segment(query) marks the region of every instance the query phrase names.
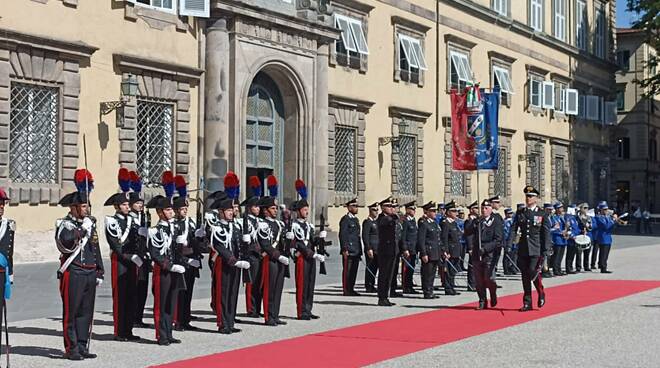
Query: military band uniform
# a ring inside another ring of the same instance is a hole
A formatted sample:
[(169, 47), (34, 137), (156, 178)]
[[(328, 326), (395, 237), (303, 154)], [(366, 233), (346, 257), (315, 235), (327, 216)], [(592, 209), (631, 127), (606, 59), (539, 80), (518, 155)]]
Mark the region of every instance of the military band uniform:
[(598, 266), (602, 273), (609, 273), (608, 268), (608, 260), (612, 242), (612, 232), (616, 224), (612, 216), (606, 215), (596, 215), (594, 218), (594, 226), (597, 235), (595, 243), (598, 245), (599, 251)]
[[(365, 288), (367, 292), (376, 292), (376, 276), (379, 272), (378, 265), (378, 246), (379, 242), (378, 235), (378, 228), (377, 219), (367, 217), (362, 224), (362, 240), (364, 249), (366, 266), (365, 269)], [(370, 249), (374, 256), (371, 259), (368, 255)]]
[(358, 271), (359, 264), (362, 256), (362, 248), (359, 219), (351, 213), (348, 213), (341, 218), (339, 225), (339, 232), (340, 254), (342, 258), (342, 286), (343, 294), (349, 296), (357, 294), (354, 289)]
[(285, 268), (288, 267), (288, 257), (285, 256), (286, 252), (282, 243), (284, 230), (284, 225), (281, 221), (268, 217), (264, 217), (260, 223), (257, 235), (261, 249), (266, 255), (262, 260), (262, 283), (263, 309), (265, 324), (273, 326), (284, 323), (279, 319), (279, 314), (284, 282)]
[[(436, 273), (442, 258), (441, 229), (434, 219), (429, 218), (425, 215), (418, 220), (418, 235), (417, 248), (419, 251), (419, 255), (422, 260), (421, 278), (422, 282), (422, 289), (425, 299), (434, 298), (433, 286)], [(424, 263), (423, 258), (428, 256), (428, 261)]]
[(565, 237), (566, 231), (571, 231), (567, 227), (565, 217), (560, 215), (551, 215), (550, 220), (551, 234), (553, 246), (553, 252), (551, 265), (552, 265), (554, 275), (559, 276), (563, 275), (561, 267), (567, 244), (567, 238)]
[[(301, 219), (292, 220), (290, 231), (293, 238), (293, 247), (295, 250), (295, 274), (297, 319), (307, 320), (317, 317), (312, 314), (316, 272), (316, 260), (322, 257), (316, 253), (316, 242), (314, 228), (309, 222)], [(349, 255), (351, 251), (349, 247)]]

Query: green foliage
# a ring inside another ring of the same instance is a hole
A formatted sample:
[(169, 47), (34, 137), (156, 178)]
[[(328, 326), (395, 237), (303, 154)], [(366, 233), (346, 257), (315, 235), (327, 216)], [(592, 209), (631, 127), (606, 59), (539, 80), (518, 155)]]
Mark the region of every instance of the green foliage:
[[(660, 51), (660, 0), (627, 0), (627, 6), (629, 11), (636, 13), (639, 17), (633, 24), (634, 29), (643, 30), (646, 34), (648, 43), (657, 50)], [(650, 71), (654, 71), (654, 73), (649, 73), (649, 77), (645, 79), (636, 81), (646, 91), (645, 96), (650, 97), (660, 95), (660, 73), (657, 72), (659, 61), (658, 54), (651, 56), (645, 66)]]

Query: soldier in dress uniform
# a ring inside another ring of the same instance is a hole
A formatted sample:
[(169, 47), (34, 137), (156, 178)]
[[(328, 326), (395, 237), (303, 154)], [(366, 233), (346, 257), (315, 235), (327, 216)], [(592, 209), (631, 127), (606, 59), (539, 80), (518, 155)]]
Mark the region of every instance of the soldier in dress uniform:
[(148, 229), (151, 225), (150, 220), (150, 214), (144, 210), (144, 200), (141, 195), (142, 185), (142, 181), (135, 171), (129, 171), (131, 192), (129, 194), (129, 204), (131, 209), (128, 215), (132, 217), (133, 230), (129, 234), (129, 241), (132, 247), (136, 249), (136, 253), (142, 262), (141, 266), (137, 267), (136, 284), (135, 288), (136, 296), (135, 295), (134, 327), (147, 328), (151, 326), (143, 321), (144, 310), (148, 294), (149, 274), (151, 271), (152, 264), (147, 245)]
[(176, 241), (181, 250), (182, 260), (182, 264), (186, 269), (183, 276), (185, 281), (186, 288), (180, 291), (176, 308), (173, 317), (176, 331), (191, 330), (196, 330), (198, 329), (190, 324), (192, 319), (191, 308), (195, 279), (200, 277), (200, 270), (202, 267), (203, 252), (206, 246), (205, 241), (206, 231), (202, 228), (198, 229), (194, 219), (188, 216), (189, 203), (187, 189), (187, 185), (183, 176), (177, 175), (175, 179), (176, 190), (178, 191), (178, 196), (173, 199), (173, 203), (175, 214), (175, 223), (179, 231)]
[(533, 186), (525, 186), (524, 193), (526, 197), (526, 206), (516, 213), (515, 220), (512, 226), (512, 232), (518, 236), (518, 266), (522, 273), (522, 282), (524, 293), (522, 311), (528, 311), (533, 309), (532, 302), (531, 286), (533, 282), (538, 294), (538, 307), (541, 308), (545, 303), (545, 294), (542, 282), (542, 276), (540, 272), (544, 257), (548, 257), (552, 254), (550, 228), (550, 220), (544, 211), (537, 206), (537, 201), (539, 193)]
[(402, 285), (403, 294), (418, 294), (418, 292), (413, 289), (413, 279), (414, 271), (416, 266), (418, 229), (415, 217), (416, 209), (416, 205), (415, 201), (404, 204), (405, 210), (405, 216), (402, 222), (402, 257), (404, 258), (401, 263)]
[(455, 277), (457, 272), (460, 268), (460, 259), (462, 255), (462, 246), (461, 242), (462, 232), (458, 226), (457, 220), (458, 210), (456, 203), (453, 200), (446, 205), (446, 216), (441, 224), (442, 244), (442, 250), (444, 261), (452, 264), (447, 266), (445, 292), (446, 295), (461, 295), (456, 290)]
[(111, 251), (113, 314), (114, 337), (115, 341), (138, 341), (140, 337), (133, 335), (132, 331), (135, 318), (135, 312), (137, 305), (137, 280), (138, 268), (144, 263), (138, 255), (137, 243), (130, 241), (130, 233), (137, 230), (133, 225), (133, 217), (129, 216), (130, 208), (129, 202), (130, 176), (128, 169), (121, 168), (118, 175), (118, 179), (121, 192), (112, 195), (105, 201), (104, 206), (113, 206), (115, 210), (115, 215), (105, 217), (105, 235)]
[(437, 208), (435, 202), (429, 202), (422, 206), (425, 214), (418, 220), (418, 235), (417, 246), (422, 264), (421, 275), (423, 295), (425, 299), (432, 299), (437, 297), (434, 293), (434, 280), (439, 264), (442, 258), (441, 229), (435, 221)]
[(9, 219), (4, 216), (5, 205), (9, 198), (3, 188), (0, 188), (0, 296), (2, 299), (2, 305), (0, 311), (0, 332), (4, 321), (1, 319), (4, 312), (5, 304), (11, 293), (11, 286), (13, 283), (13, 261), (14, 239), (16, 228), (16, 224), (13, 220)]
[(552, 267), (554, 276), (563, 276), (566, 274), (562, 271), (561, 267), (567, 244), (570, 233), (570, 229), (566, 222), (563, 204), (559, 202), (554, 205), (555, 214), (550, 217), (551, 234), (553, 246), (553, 250)]
[[(502, 244), (496, 248), (493, 254), (494, 259), (491, 265), (491, 271), (493, 279), (495, 279), (497, 275), (497, 268), (499, 261), (502, 257), (502, 250), (504, 247), (504, 237), (502, 237)], [(501, 208), (501, 199), (499, 195), (494, 196), (487, 200), (491, 203), (492, 209), (492, 216), (498, 217), (502, 224), (504, 224), (504, 219), (499, 212)]]
[(362, 239), (366, 261), (365, 274), (365, 286), (366, 292), (373, 293), (377, 292), (376, 286), (376, 276), (378, 272), (378, 230), (377, 219), (379, 214), (378, 209), (379, 204), (377, 202), (368, 206), (369, 214), (362, 224)]
[(390, 290), (396, 267), (396, 260), (398, 259), (399, 251), (400, 232), (399, 217), (396, 213), (397, 203), (392, 197), (388, 198), (379, 202), (382, 211), (379, 215), (377, 220), (378, 232), (378, 281), (377, 280), (378, 302), (378, 306), (392, 306), (396, 304), (389, 301), (388, 294)]
[[(216, 291), (215, 282), (215, 278), (213, 277), (214, 267), (214, 261), (217, 256), (217, 254), (211, 245), (209, 240), (210, 232), (206, 231), (206, 235), (207, 237), (206, 242), (209, 255), (208, 264), (211, 275), (211, 298), (210, 307), (215, 313), (215, 289)], [(213, 226), (217, 226), (219, 222), (219, 217), (217, 209), (209, 209), (204, 216), (204, 224), (203, 229), (207, 229)], [(215, 191), (208, 196), (206, 200), (211, 204), (217, 201), (228, 198), (227, 194), (223, 191)]]
[(240, 230), (233, 222), (235, 200), (230, 198), (216, 200), (210, 207), (218, 212), (218, 222), (208, 228), (210, 245), (215, 251), (216, 256), (213, 273), (216, 289), (214, 294), (215, 302), (216, 321), (219, 333), (226, 334), (240, 332), (240, 330), (234, 327), (239, 290), (241, 269), (246, 270), (250, 268), (249, 262), (240, 259), (241, 238)]
[(497, 297), (496, 293), (497, 287), (493, 271), (494, 265), (497, 260), (496, 255), (497, 250), (502, 244), (504, 224), (502, 218), (493, 214), (492, 205), (488, 199), (481, 202), (481, 215), (477, 220), (472, 222), (473, 228), (471, 232), (471, 236), (468, 241), (470, 245), (472, 264), (474, 269), (477, 293), (479, 298), (479, 304), (477, 309), (483, 309), (487, 308), (487, 300), (486, 289), (490, 294), (490, 299), (491, 307), (497, 306)]
[[(472, 260), (473, 256), (472, 252), (470, 250), (471, 245), (469, 244), (469, 240), (471, 236), (475, 235), (476, 226), (474, 226), (474, 222), (478, 220), (479, 216), (479, 204), (476, 200), (468, 206), (469, 213), (467, 218), (464, 224), (464, 237), (466, 241), (466, 246), (468, 257), (467, 261), (468, 265), (472, 265), (473, 264)], [(470, 266), (468, 266), (467, 275), (467, 291), (476, 291), (476, 283), (475, 279), (474, 268)]]
[[(325, 256), (316, 252), (316, 245), (320, 239), (323, 242), (327, 234), (323, 231), (316, 236), (313, 225), (307, 221), (309, 214), (309, 205), (306, 199), (306, 188), (304, 196), (299, 190), (302, 198), (291, 205), (291, 210), (296, 212), (296, 218), (292, 221), (285, 238), (293, 242), (293, 246), (291, 248), (295, 250), (295, 275), (297, 315), (297, 319), (304, 320), (317, 319), (320, 318), (312, 313), (314, 294), (316, 270), (316, 262), (325, 262)], [(359, 245), (359, 224), (356, 218), (354, 218), (357, 229), (357, 237)], [(352, 234), (355, 230), (348, 224), (349, 230), (344, 230)], [(351, 249), (351, 245), (349, 245), (347, 250), (350, 258)], [(347, 272), (351, 268), (345, 267), (343, 272)], [(355, 274), (351, 282), (355, 283)], [(353, 271), (356, 275), (357, 270)], [(361, 253), (361, 247), (358, 248)]]
[(77, 190), (64, 196), (59, 202), (61, 206), (70, 208), (67, 216), (58, 220), (56, 224), (55, 239), (57, 247), (61, 254), (60, 259), (61, 265), (57, 274), (60, 281), (60, 289), (63, 305), (63, 316), (62, 320), (65, 351), (65, 358), (71, 360), (93, 359), (97, 356), (89, 352), (88, 345), (90, 328), (93, 318), (96, 287), (102, 283), (104, 272), (96, 225), (96, 219), (90, 215), (89, 194), (93, 186), (93, 179), (91, 173), (84, 169), (78, 169), (74, 174), (74, 179)]
[(339, 226), (339, 235), (340, 254), (342, 257), (342, 290), (344, 296), (360, 296), (354, 289), (357, 276), (359, 263), (362, 256), (362, 247), (359, 218), (357, 218), (358, 208), (357, 197), (345, 203), (348, 212), (340, 219)]

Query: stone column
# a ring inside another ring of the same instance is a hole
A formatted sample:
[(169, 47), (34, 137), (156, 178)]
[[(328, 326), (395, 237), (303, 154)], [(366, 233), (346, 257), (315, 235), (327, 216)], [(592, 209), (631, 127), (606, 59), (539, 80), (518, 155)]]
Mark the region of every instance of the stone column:
[(317, 53), (316, 67), (317, 81), (315, 86), (316, 90), (315, 122), (314, 127), (314, 183), (314, 202), (315, 218), (319, 218), (322, 209), (328, 205), (328, 98), (328, 69), (329, 47), (327, 44), (320, 44)]
[(223, 18), (209, 20), (209, 25), (207, 29), (206, 43), (205, 106), (205, 116), (204, 127), (205, 131), (204, 150), (205, 155), (204, 162), (204, 168), (205, 184), (208, 191), (215, 191), (223, 189), (223, 178), (228, 169), (229, 147), (229, 93), (228, 82), (229, 76), (230, 50), (229, 35), (227, 27), (229, 19)]

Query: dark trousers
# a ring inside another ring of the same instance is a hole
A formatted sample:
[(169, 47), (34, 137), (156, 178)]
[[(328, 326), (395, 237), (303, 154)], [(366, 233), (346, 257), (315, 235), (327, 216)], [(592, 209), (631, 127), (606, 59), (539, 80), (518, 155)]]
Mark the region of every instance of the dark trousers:
[(534, 285), (539, 295), (544, 295), (544, 290), (540, 268), (543, 262), (543, 257), (523, 255), (518, 255), (518, 266), (521, 271), (523, 289), (524, 293), (523, 298), (523, 303), (526, 305), (531, 305), (532, 301), (532, 297), (531, 290), (532, 280), (534, 280)]
[(573, 241), (569, 241), (569, 243), (566, 249), (565, 268), (566, 272), (573, 271), (575, 270), (574, 266), (574, 262), (577, 254), (577, 248), (574, 242)]
[(438, 260), (429, 260), (427, 263), (422, 262), (421, 271), (421, 276), (422, 290), (425, 296), (430, 296), (434, 294), (434, 282), (436, 274), (438, 270), (439, 262)]
[(135, 291), (136, 293), (136, 306), (134, 315), (134, 319), (135, 323), (143, 323), (143, 316), (148, 294), (149, 278), (149, 268), (148, 261), (144, 261), (143, 265), (139, 268)]
[(597, 261), (598, 259), (598, 255), (600, 248), (600, 244), (597, 245), (592, 247), (590, 262), (590, 267), (592, 268), (596, 268)]
[(576, 271), (581, 271), (582, 269), (582, 263), (583, 255), (584, 251), (576, 248), (575, 255), (575, 263)]
[(259, 314), (261, 309), (262, 295), (262, 290), (260, 286), (262, 269), (261, 264), (261, 256), (250, 255), (247, 260), (250, 264), (250, 268), (243, 271), (243, 281), (245, 284), (246, 310), (248, 314)]
[(274, 260), (267, 256), (262, 261), (262, 285), (263, 301), (264, 317), (266, 322), (272, 321), (277, 321), (279, 318), (280, 307), (284, 281), (285, 266), (276, 259)]
[(561, 273), (562, 269), (561, 266), (564, 256), (566, 250), (566, 246), (553, 246), (553, 250), (554, 256), (552, 267), (553, 267), (553, 271), (555, 274), (560, 273)]
[[(468, 267), (467, 274), (467, 278), (468, 288), (470, 287), (475, 288), (475, 273), (473, 267)], [(468, 257), (468, 264), (471, 265), (472, 263), (472, 258), (473, 258), (471, 254), (469, 254)]]
[(611, 247), (611, 244), (599, 244), (599, 250), (600, 256), (598, 260), (598, 265), (601, 270), (607, 270), (607, 263)]
[(484, 257), (483, 261), (475, 259), (472, 264), (474, 272), (476, 288), (479, 301), (486, 301), (487, 297), (486, 290), (489, 289), (491, 297), (496, 294), (497, 285), (493, 276), (493, 269), (495, 265), (496, 259), (493, 255), (493, 257)]
[[(402, 288), (405, 292), (413, 289), (413, 283), (414, 269), (416, 265), (417, 256), (415, 254), (411, 253), (409, 258), (405, 260), (402, 260), (401, 264), (402, 284)], [(410, 266), (413, 266), (412, 270)]]
[(461, 262), (459, 258), (453, 258), (453, 257), (444, 262), (449, 263), (452, 265), (446, 263), (445, 282), (444, 288), (446, 293), (448, 292), (455, 291), (456, 284), (455, 279), (457, 273), (460, 269), (460, 262)]
[(218, 258), (215, 262), (213, 274), (214, 275), (216, 291), (215, 289), (216, 322), (219, 329), (229, 330), (234, 327), (240, 283), (240, 271), (237, 267), (226, 265)]
[(497, 266), (498, 266), (502, 251), (502, 247), (498, 247), (493, 251), (492, 256), (492, 260), (489, 264), (489, 270), (492, 274), (491, 278), (495, 279), (497, 275), (496, 276), (497, 270)]
[(398, 254), (395, 258), (390, 285), (390, 294), (392, 294), (396, 293), (396, 290), (398, 286), (397, 278), (398, 278), (399, 269), (399, 265), (402, 261), (401, 259), (402, 255)]
[(590, 255), (592, 251), (592, 249), (597, 248), (596, 244), (592, 242), (592, 246), (588, 249), (584, 250), (582, 253), (582, 263), (583, 267), (586, 271), (591, 269), (590, 264)]
[(173, 338), (172, 332), (173, 316), (177, 303), (179, 290), (175, 278), (181, 277), (181, 275), (161, 269), (159, 265), (155, 263), (153, 271), (153, 280), (152, 284), (154, 299), (154, 320), (156, 335), (156, 341), (165, 342)]
[(176, 310), (174, 317), (174, 324), (178, 326), (186, 326), (190, 324), (191, 320), (191, 303), (193, 295), (194, 285), (198, 270), (190, 266), (183, 275), (184, 279), (185, 279), (186, 289), (179, 292), (178, 300)]
[(71, 265), (68, 270), (64, 272), (60, 280), (60, 293), (63, 304), (63, 332), (65, 351), (70, 354), (82, 353), (86, 351), (87, 341), (90, 337), (89, 330), (92, 321), (94, 310), (94, 303), (96, 288), (96, 271), (79, 268), (75, 265)]
[(212, 248), (209, 252), (209, 256), (208, 263), (211, 276), (211, 292), (210, 305), (211, 309), (215, 312), (216, 311), (215, 304), (216, 299), (215, 292), (216, 287), (215, 286), (215, 279), (214, 275), (215, 265), (214, 256), (217, 260), (217, 252), (215, 252)]
[(365, 256), (366, 263), (365, 274), (365, 288), (369, 289), (370, 288), (374, 288), (376, 284), (376, 277), (374, 276), (378, 274), (378, 255), (375, 253), (373, 258), (369, 258), (368, 256)]
[(394, 282), (397, 282), (394, 276), (395, 268), (395, 263), (397, 259), (398, 261), (398, 256), (392, 255), (386, 255), (380, 254), (378, 257), (378, 269), (379, 269), (377, 286), (378, 290), (378, 296), (380, 300), (388, 299), (390, 289), (392, 282), (392, 278), (394, 278)]
[(359, 263), (360, 261), (360, 256), (342, 255), (342, 287), (344, 295), (348, 293), (354, 292), (355, 284), (357, 276)]
[[(136, 297), (137, 275), (137, 268), (134, 263), (120, 264), (119, 257), (114, 251), (111, 255), (111, 269), (113, 309), (113, 316), (114, 336), (119, 337), (128, 337), (133, 335), (132, 330), (135, 319), (135, 311), (137, 303)], [(122, 268), (124, 272), (120, 274)]]
[[(296, 287), (297, 318), (309, 317), (312, 315), (312, 311), (314, 295), (316, 268), (316, 260), (313, 258), (307, 258), (299, 255), (296, 259), (296, 268), (295, 266), (296, 277), (295, 281)], [(360, 260), (354, 260), (357, 262)]]

